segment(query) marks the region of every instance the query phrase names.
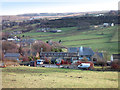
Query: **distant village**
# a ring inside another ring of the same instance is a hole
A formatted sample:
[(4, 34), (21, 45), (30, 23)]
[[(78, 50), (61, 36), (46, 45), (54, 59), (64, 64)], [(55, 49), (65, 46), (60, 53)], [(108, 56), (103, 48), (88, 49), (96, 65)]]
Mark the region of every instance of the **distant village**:
[[(66, 47), (62, 45), (62, 40), (60, 40), (57, 42), (50, 40), (45, 42), (38, 40), (26, 38), (26, 39), (21, 38), (15, 35), (23, 33), (19, 31), (15, 31), (10, 34), (12, 35), (5, 33), (3, 33), (2, 42), (3, 42), (2, 55), (2, 59), (5, 60), (17, 60), (19, 62), (29, 62), (29, 63), (25, 63), (21, 65), (29, 65), (30, 63), (31, 62), (35, 62), (37, 60), (43, 60), (45, 64), (49, 64), (50, 61), (50, 64), (55, 64), (56, 62), (57, 61), (61, 63), (67, 64), (71, 64), (70, 65), (84, 59), (90, 62), (94, 63), (94, 65), (104, 65), (102, 64), (110, 65), (111, 62), (112, 61), (117, 59), (120, 58), (116, 55), (118, 54), (113, 54), (109, 60), (111, 60), (111, 61), (107, 61), (105, 58), (105, 57), (104, 53), (100, 52), (95, 52), (91, 49), (93, 48), (85, 47), (81, 47), (83, 46), (77, 47)], [(46, 32), (59, 33), (63, 31), (61, 30), (52, 30), (49, 28), (45, 28), (35, 31), (38, 32)], [(103, 23), (103, 25), (95, 25), (94, 28), (101, 27), (115, 26), (114, 25), (114, 23)], [(15, 47), (10, 47), (7, 45), (13, 46)], [(24, 37), (23, 35), (22, 37)]]
[[(2, 53), (1, 51), (2, 56), (3, 57), (1, 57), (3, 61), (11, 60), (13, 61), (17, 61), (22, 65), (28, 65), (35, 66), (37, 65), (32, 65), (29, 63), (36, 63), (38, 61), (42, 62), (45, 64), (54, 64), (59, 65), (63, 64), (70, 65), (80, 65), (82, 59), (85, 64), (85, 60), (87, 63), (90, 62), (93, 64), (89, 64), (93, 66), (94, 65), (102, 65), (100, 66), (110, 65), (112, 61), (120, 59), (119, 58), (119, 54), (115, 54), (111, 55), (111, 58), (107, 58), (105, 55), (105, 52), (96, 52), (91, 49), (93, 48), (80, 46), (78, 47), (67, 47), (62, 45), (62, 40), (54, 41), (51, 40), (43, 41), (30, 38), (24, 35), (24, 33), (29, 32), (31, 32), (33, 29), (35, 33), (40, 32), (48, 33), (46, 32), (53, 33), (60, 33), (64, 32), (60, 29), (57, 28), (68, 27), (77, 27), (79, 31), (80, 30), (90, 30), (100, 27), (98, 28), (112, 27), (119, 23), (115, 20), (117, 20), (117, 12), (111, 11), (107, 13), (102, 14), (104, 13), (91, 14), (89, 13), (79, 17), (70, 17), (55, 19), (47, 20), (49, 19), (43, 19), (39, 18), (39, 20), (34, 17), (35, 18), (31, 17), (30, 19), (22, 21), (15, 21), (3, 20), (2, 23), (3, 24), (2, 29), (11, 28), (12, 32), (2, 32)], [(22, 34), (22, 36), (17, 36), (20, 34)], [(92, 25), (92, 28), (89, 26)], [(98, 19), (98, 23), (97, 21)]]

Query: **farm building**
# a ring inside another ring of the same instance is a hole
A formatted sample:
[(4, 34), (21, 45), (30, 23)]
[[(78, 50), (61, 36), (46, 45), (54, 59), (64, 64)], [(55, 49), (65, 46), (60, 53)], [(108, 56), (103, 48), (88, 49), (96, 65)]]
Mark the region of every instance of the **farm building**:
[(18, 53), (6, 53), (4, 56), (5, 59), (10, 60), (19, 60), (20, 54)]
[(112, 54), (111, 57), (111, 61), (118, 60), (120, 60), (120, 54)]
[(6, 40), (11, 41), (15, 41), (15, 39), (13, 38), (9, 38)]
[(120, 70), (120, 54), (115, 54), (111, 55), (111, 68), (113, 69)]
[(66, 61), (67, 60), (71, 61), (72, 58), (76, 58), (77, 60), (78, 55), (77, 57), (77, 53), (74, 53), (70, 52), (72, 53), (68, 52), (41, 52), (40, 54), (40, 58), (44, 59), (47, 58), (51, 59), (51, 61), (54, 61), (59, 58), (65, 60)]
[(69, 50), (66, 52), (40, 52), (40, 56), (42, 59), (47, 58), (51, 58), (51, 60), (55, 59), (53, 60), (60, 58), (66, 61), (67, 60), (71, 61), (72, 63), (74, 59), (75, 60), (82, 59), (85, 57), (90, 61), (92, 61), (92, 57), (94, 54), (94, 53), (91, 48), (85, 47), (72, 47), (67, 49)]
[(83, 59), (83, 57), (85, 57), (90, 61), (92, 61), (92, 57), (94, 54), (93, 50), (91, 48), (85, 47), (70, 47), (72, 48), (68, 48), (68, 52), (77, 53), (79, 57), (79, 59)]
[(56, 33), (62, 32), (62, 30), (52, 30), (49, 32)]
[(103, 53), (97, 52), (96, 51), (92, 57), (94, 65), (95, 64), (99, 61), (103, 61), (104, 60)]
[(109, 23), (103, 23), (104, 28), (105, 27), (108, 27), (109, 25)]

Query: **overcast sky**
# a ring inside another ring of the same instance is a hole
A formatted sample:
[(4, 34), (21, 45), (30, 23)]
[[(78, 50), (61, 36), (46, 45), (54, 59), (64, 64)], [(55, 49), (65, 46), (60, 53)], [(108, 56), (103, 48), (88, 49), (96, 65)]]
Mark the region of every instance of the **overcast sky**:
[(118, 4), (119, 0), (1, 0), (0, 3), (0, 13), (1, 11), (0, 15), (14, 15), (28, 13), (54, 13), (52, 12), (56, 13), (57, 11), (57, 13), (66, 12), (79, 12), (94, 11), (111, 10), (117, 10), (118, 8)]

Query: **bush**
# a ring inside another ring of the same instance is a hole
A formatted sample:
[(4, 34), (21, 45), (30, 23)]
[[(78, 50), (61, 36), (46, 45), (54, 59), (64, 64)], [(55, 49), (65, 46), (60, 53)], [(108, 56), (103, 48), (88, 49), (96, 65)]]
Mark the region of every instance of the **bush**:
[(8, 60), (6, 59), (2, 62), (7, 66), (14, 66), (12, 65), (16, 66), (19, 66), (19, 62), (18, 64), (17, 60)]
[(111, 64), (111, 68), (115, 70), (120, 70), (120, 60), (114, 60)]

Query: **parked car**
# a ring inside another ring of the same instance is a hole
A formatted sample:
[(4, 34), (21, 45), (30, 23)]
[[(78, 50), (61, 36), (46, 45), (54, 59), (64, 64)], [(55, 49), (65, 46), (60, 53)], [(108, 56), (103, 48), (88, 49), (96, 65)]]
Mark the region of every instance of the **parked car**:
[(91, 62), (79, 62), (78, 68), (81, 69), (93, 70), (94, 68), (94, 64)]
[(36, 61), (30, 61), (30, 66), (34, 66), (34, 62)]
[[(43, 65), (44, 62), (44, 60), (41, 59), (39, 59), (35, 61), (30, 61), (30, 66), (35, 66), (35, 64), (37, 65)], [(35, 62), (37, 62), (35, 63)]]
[(38, 59), (40, 60), (36, 60), (37, 65), (42, 65), (44, 62), (44, 60)]

